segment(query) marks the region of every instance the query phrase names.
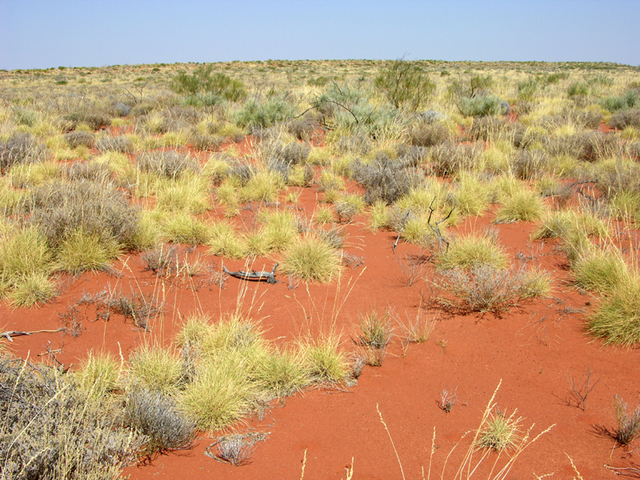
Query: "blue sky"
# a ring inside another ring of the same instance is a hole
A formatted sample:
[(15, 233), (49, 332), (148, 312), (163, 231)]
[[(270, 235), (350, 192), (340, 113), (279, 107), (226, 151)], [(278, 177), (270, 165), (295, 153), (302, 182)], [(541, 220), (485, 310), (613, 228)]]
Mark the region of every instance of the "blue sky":
[(412, 59), (511, 61), (603, 61), (640, 65), (640, 0), (451, 0), (447, 1), (381, 0), (266, 0), (204, 1), (128, 0), (0, 0), (0, 69), (66, 67), (187, 62), (211, 62), (236, 60), (301, 59)]

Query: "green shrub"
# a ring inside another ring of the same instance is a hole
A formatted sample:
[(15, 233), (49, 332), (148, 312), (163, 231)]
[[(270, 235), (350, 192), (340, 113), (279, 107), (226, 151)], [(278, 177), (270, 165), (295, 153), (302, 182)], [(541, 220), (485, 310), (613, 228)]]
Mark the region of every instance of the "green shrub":
[(381, 71), (374, 81), (374, 86), (385, 95), (388, 101), (396, 108), (404, 107), (410, 110), (415, 111), (423, 104), (428, 101), (436, 89), (436, 85), (420, 67), (416, 64), (399, 59), (393, 62)]
[(172, 80), (169, 87), (175, 92), (181, 95), (194, 97), (200, 95), (203, 99), (208, 95), (225, 99), (231, 101), (238, 101), (246, 98), (246, 91), (242, 82), (232, 78), (223, 73), (213, 73), (213, 65), (203, 65), (194, 71), (191, 75), (185, 72), (179, 72)]
[(461, 237), (452, 242), (447, 251), (438, 264), (441, 269), (463, 268), (464, 269), (474, 267), (489, 266), (495, 269), (501, 269), (506, 267), (507, 261), (507, 257), (503, 248), (496, 244), (494, 239), (487, 235), (482, 235), (473, 234)]
[(283, 99), (273, 98), (263, 101), (256, 99), (249, 99), (235, 115), (235, 120), (236, 124), (242, 127), (257, 128), (265, 128), (270, 127), (277, 123), (285, 122), (293, 118), (293, 106)]
[(480, 117), (492, 115), (500, 115), (504, 113), (504, 108), (502, 105), (502, 100), (496, 96), (477, 96), (473, 97), (463, 97), (458, 100), (457, 107), (461, 114), (467, 117)]

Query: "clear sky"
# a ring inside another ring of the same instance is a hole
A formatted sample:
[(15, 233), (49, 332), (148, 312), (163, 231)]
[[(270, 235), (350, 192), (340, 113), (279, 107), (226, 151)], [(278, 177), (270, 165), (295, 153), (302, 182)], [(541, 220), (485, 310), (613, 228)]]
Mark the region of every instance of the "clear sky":
[(511, 61), (601, 61), (640, 65), (640, 0), (398, 0), (394, 1), (378, 0), (181, 0), (0, 0), (0, 69), (94, 66), (187, 62), (211, 62), (237, 60), (298, 59), (413, 59)]

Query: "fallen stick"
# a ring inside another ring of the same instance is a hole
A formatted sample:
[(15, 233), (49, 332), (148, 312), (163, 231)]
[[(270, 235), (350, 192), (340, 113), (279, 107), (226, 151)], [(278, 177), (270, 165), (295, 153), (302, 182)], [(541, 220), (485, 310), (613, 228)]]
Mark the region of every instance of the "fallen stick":
[(244, 280), (255, 281), (265, 281), (270, 284), (283, 283), (275, 279), (275, 273), (276, 269), (280, 263), (276, 263), (272, 271), (271, 272), (265, 271), (257, 271), (253, 270), (250, 272), (245, 271), (241, 271), (231, 272), (224, 266), (223, 267), (224, 272), (230, 276)]
[(28, 332), (24, 331), (7, 331), (0, 333), (0, 337), (6, 337), (9, 341), (13, 341), (11, 337), (25, 336), (29, 336), (33, 334), (42, 333), (56, 333), (65, 330), (64, 328), (60, 328), (56, 330), (41, 330)]

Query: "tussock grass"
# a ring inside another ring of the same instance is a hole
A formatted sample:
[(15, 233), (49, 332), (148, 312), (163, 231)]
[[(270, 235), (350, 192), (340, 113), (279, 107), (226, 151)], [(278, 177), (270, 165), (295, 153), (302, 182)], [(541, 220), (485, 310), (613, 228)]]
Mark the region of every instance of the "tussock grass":
[(108, 354), (95, 354), (91, 351), (87, 357), (81, 364), (76, 378), (79, 388), (95, 400), (101, 400), (108, 394), (114, 391), (118, 383), (121, 371), (121, 367), (114, 357)]
[(328, 282), (338, 277), (341, 271), (341, 264), (340, 259), (336, 251), (324, 241), (313, 235), (306, 235), (301, 238), (297, 239), (288, 249), (283, 252), (283, 258), (281, 264), (282, 271), (305, 281), (311, 281)]
[(235, 259), (244, 257), (246, 253), (247, 249), (245, 242), (236, 232), (234, 228), (227, 222), (217, 222), (212, 225), (210, 231), (210, 238), (207, 243), (210, 248), (210, 252), (215, 255), (220, 255)]
[(625, 281), (629, 274), (627, 270), (628, 267), (619, 252), (608, 250), (595, 250), (591, 249), (579, 256), (577, 260), (572, 266), (575, 284), (582, 288), (602, 293), (614, 292), (621, 283)]
[(483, 266), (489, 266), (495, 269), (501, 269), (506, 267), (507, 263), (507, 256), (503, 248), (496, 244), (496, 240), (487, 235), (471, 234), (458, 238), (450, 244), (449, 248), (439, 261), (438, 266), (443, 269), (480, 267)]
[(546, 208), (540, 196), (535, 191), (524, 189), (513, 193), (510, 197), (506, 199), (496, 215), (495, 223), (507, 223), (521, 221), (534, 221), (540, 219), (544, 213)]
[(479, 447), (492, 449), (499, 452), (506, 449), (515, 448), (520, 440), (520, 424), (523, 417), (516, 417), (517, 410), (514, 410), (511, 415), (507, 416), (496, 407), (495, 412), (490, 415), (481, 428), (477, 442)]
[(145, 345), (134, 352), (129, 361), (128, 376), (128, 380), (133, 388), (141, 388), (153, 391), (159, 391), (167, 394), (176, 392), (183, 380), (184, 375), (182, 361), (168, 349), (159, 346)]
[(317, 339), (308, 338), (299, 340), (299, 347), (304, 360), (305, 365), (313, 382), (318, 383), (339, 383), (343, 381), (347, 375), (348, 371), (348, 363), (345, 355), (339, 349), (340, 338), (334, 334), (324, 335)]
[(121, 250), (118, 244), (111, 239), (102, 239), (98, 234), (86, 233), (82, 227), (72, 233), (64, 240), (56, 251), (56, 256), (55, 265), (57, 269), (65, 271), (75, 275), (90, 270), (94, 271), (104, 269), (111, 260), (118, 256)]

